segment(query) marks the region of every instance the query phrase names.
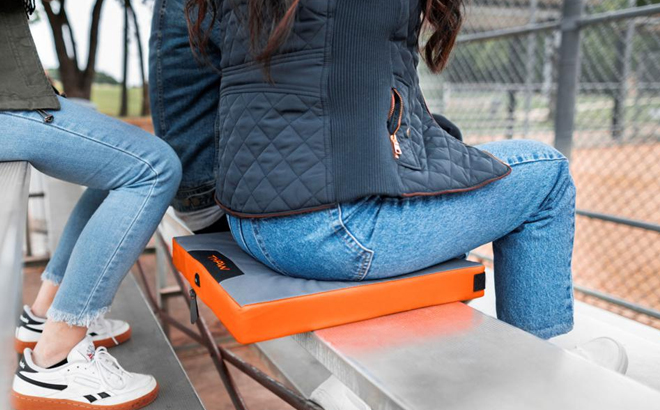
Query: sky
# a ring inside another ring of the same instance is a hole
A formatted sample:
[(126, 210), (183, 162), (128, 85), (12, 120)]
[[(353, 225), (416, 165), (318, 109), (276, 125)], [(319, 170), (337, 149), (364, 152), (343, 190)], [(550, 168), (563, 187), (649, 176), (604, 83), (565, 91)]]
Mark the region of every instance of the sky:
[[(102, 13), (99, 40), (99, 50), (96, 67), (97, 71), (106, 72), (118, 80), (122, 78), (123, 50), (123, 11), (119, 0), (105, 0)], [(94, 0), (69, 0), (67, 4), (66, 10), (73, 29), (79, 51), (80, 65), (83, 66), (87, 58), (89, 27)], [(41, 17), (40, 21), (31, 24), (31, 29), (40, 57), (45, 68), (54, 68), (59, 66), (54, 48), (50, 26), (41, 6), (41, 2), (37, 1)], [(140, 27), (140, 35), (145, 54), (148, 55), (148, 45), (153, 1), (134, 0), (133, 4)], [(129, 85), (141, 85), (137, 49), (134, 43), (131, 47), (131, 57), (129, 69)]]

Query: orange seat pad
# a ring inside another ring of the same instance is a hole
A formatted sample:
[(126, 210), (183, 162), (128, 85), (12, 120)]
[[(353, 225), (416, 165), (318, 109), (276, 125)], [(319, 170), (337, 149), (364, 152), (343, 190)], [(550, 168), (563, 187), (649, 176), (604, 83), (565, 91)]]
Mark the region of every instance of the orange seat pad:
[[(219, 281), (207, 269), (204, 264), (189, 253), (194, 246), (183, 247), (180, 243), (196, 237), (174, 238), (173, 245), (173, 257), (175, 265), (188, 281), (199, 297), (216, 315), (238, 342), (247, 344), (373, 318), (404, 311), (452, 302), (473, 299), (483, 296), (485, 284), (484, 266), (470, 262), (457, 260), (430, 268), (429, 273), (404, 275), (384, 280), (349, 282), (349, 286), (313, 293), (301, 292), (300, 296), (291, 296), (254, 303), (239, 304), (223, 285), (224, 281)], [(195, 248), (217, 252), (212, 258), (213, 263), (228, 270), (227, 266), (236, 267), (243, 272), (239, 276), (231, 276), (226, 282), (233, 281), (234, 288), (244, 281), (247, 286), (254, 286), (254, 282), (248, 284), (250, 265), (241, 262), (242, 257), (254, 261), (235, 244), (231, 245), (226, 234), (197, 235), (197, 237), (215, 235), (223, 238), (214, 245), (214, 237), (206, 238), (205, 245)], [(261, 270), (272, 272), (275, 280), (287, 287), (310, 288), (314, 281), (283, 276), (261, 265)], [(239, 251), (243, 254), (237, 257)]]

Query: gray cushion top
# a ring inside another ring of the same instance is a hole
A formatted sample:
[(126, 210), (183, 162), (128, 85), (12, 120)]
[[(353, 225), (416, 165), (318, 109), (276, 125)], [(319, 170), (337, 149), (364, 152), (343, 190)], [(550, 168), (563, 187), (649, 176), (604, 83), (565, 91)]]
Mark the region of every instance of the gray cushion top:
[(411, 277), (420, 276), (439, 272), (478, 266), (478, 263), (457, 259), (453, 260), (405, 275), (384, 279), (358, 282), (336, 281), (320, 281), (294, 278), (282, 275), (272, 270), (254, 259), (243, 251), (234, 240), (229, 232), (180, 237), (174, 239), (186, 252), (197, 251), (217, 251), (232, 261), (244, 274), (219, 281), (220, 286), (241, 306), (302, 296), (330, 291)]

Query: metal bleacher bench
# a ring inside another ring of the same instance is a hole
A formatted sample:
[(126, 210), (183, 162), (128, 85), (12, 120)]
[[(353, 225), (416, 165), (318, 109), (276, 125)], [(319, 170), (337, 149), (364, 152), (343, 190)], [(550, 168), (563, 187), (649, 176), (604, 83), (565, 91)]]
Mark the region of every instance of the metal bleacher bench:
[[(171, 409), (182, 410), (204, 410), (201, 402), (156, 319), (146, 302), (134, 278), (130, 274), (121, 286), (113, 304), (111, 316), (129, 320), (132, 326), (132, 338), (126, 343), (112, 349), (112, 354), (131, 371), (153, 374), (160, 384), (159, 398), (147, 408), (151, 410)], [(28, 198), (28, 191), (30, 166), (23, 162), (0, 163), (0, 189), (3, 199), (0, 203), (0, 287), (7, 296), (0, 301), (0, 333), (0, 351), (3, 356), (0, 361), (2, 369), (0, 376), (0, 409), (9, 409), (8, 397), (16, 364), (16, 357), (12, 348), (15, 323), (22, 301), (22, 254)]]
[[(288, 383), (306, 398), (332, 374), (355, 393), (373, 409), (431, 410), (442, 409), (640, 409), (660, 409), (660, 393), (656, 382), (623, 376), (597, 366), (571, 354), (563, 349), (502, 322), (464, 303), (457, 302), (424, 308), (258, 343), (256, 347)], [(159, 229), (163, 238), (161, 246), (168, 247), (174, 237), (192, 234), (172, 215), (167, 215)], [(656, 343), (650, 355), (657, 359), (660, 349)], [(578, 312), (584, 312), (585, 307), (578, 304)], [(651, 329), (652, 339), (660, 333)], [(655, 364), (645, 368), (653, 372)], [(309, 408), (303, 403), (298, 408)]]

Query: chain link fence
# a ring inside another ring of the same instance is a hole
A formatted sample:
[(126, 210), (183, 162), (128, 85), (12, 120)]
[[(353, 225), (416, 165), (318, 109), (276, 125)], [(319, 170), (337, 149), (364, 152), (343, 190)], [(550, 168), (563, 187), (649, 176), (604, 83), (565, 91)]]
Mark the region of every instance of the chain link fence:
[(469, 0), (466, 11), (466, 21), (449, 67), (441, 76), (432, 75), (422, 66), (420, 76), (430, 110), (442, 113), (460, 126), (468, 143), (473, 145), (494, 140), (521, 138), (535, 139), (554, 145), (571, 158), (572, 172), (578, 188), (578, 212), (574, 264), (574, 276), (578, 298), (660, 328), (660, 0)]

